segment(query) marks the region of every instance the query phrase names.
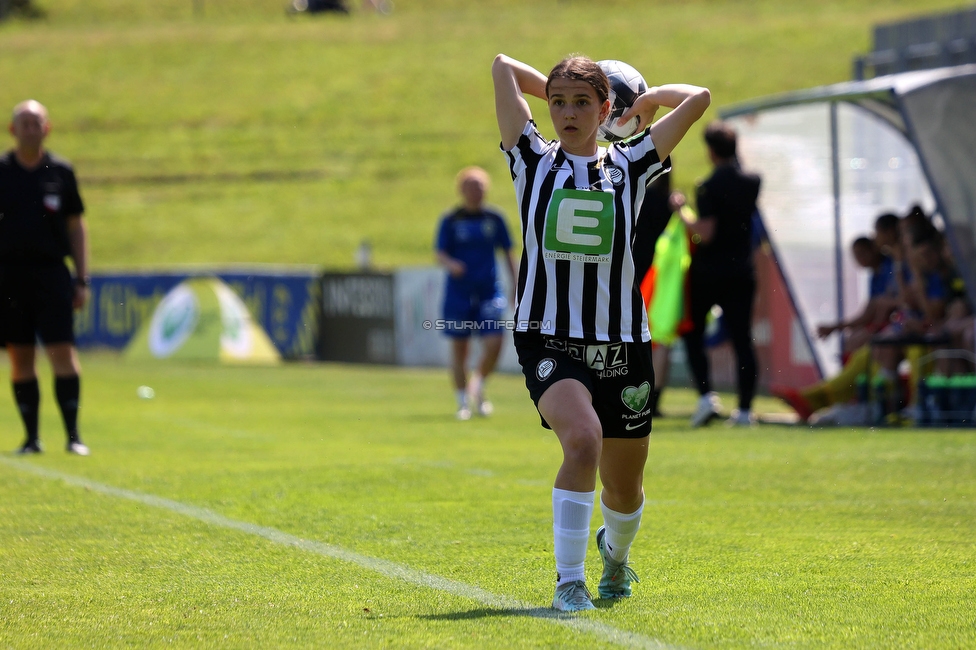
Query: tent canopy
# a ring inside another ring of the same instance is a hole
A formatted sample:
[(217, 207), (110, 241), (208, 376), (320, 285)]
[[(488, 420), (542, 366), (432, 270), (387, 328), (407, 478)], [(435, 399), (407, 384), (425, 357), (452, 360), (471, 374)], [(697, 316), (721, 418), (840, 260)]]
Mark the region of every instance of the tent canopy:
[(866, 275), (852, 260), (849, 246), (856, 237), (871, 234), (876, 216), (889, 211), (902, 216), (915, 204), (923, 208), (945, 232), (971, 300), (976, 302), (976, 121), (976, 64), (903, 73), (786, 93), (731, 106), (720, 112), (739, 133), (739, 156), (744, 166), (763, 175), (760, 209), (804, 327), (800, 342), (810, 345), (822, 373), (831, 374), (839, 368), (840, 342), (811, 340), (818, 323), (831, 322), (857, 314), (867, 298)]

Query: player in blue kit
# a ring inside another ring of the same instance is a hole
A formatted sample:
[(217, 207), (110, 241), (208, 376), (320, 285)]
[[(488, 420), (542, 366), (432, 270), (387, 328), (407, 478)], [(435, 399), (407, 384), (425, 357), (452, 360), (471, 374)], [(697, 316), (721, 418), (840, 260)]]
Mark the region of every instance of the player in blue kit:
[[(498, 211), (485, 207), (484, 201), (490, 182), (487, 172), (477, 167), (469, 167), (458, 172), (457, 187), (463, 203), (442, 217), (438, 231), (436, 246), (438, 262), (448, 271), (443, 312), (444, 330), (451, 341), (451, 372), (458, 404), (457, 417), (461, 420), (470, 419), (473, 410), (483, 416), (491, 414), (491, 404), (484, 399), (484, 382), (495, 367), (501, 350), (504, 313), (507, 303), (497, 276), (496, 251), (502, 249), (514, 283), (515, 267), (511, 252), (511, 240), (503, 218)], [(468, 382), (467, 363), (470, 338), (474, 332), (481, 336), (482, 356), (477, 369)]]

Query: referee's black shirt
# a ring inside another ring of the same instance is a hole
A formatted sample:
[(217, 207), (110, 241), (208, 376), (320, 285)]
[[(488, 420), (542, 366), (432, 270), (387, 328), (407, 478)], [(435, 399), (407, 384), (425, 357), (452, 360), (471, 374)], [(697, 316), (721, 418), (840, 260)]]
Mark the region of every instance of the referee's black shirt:
[(38, 166), (31, 170), (24, 169), (17, 160), (14, 153), (10, 151), (0, 159), (0, 265), (45, 265), (63, 263), (64, 257), (71, 253), (67, 232), (67, 216), (83, 214), (84, 210), (73, 169), (67, 161), (45, 152)]
[(708, 244), (700, 243), (692, 258), (692, 265), (700, 271), (733, 272), (752, 272), (752, 218), (755, 211), (761, 183), (759, 176), (742, 171), (736, 164), (727, 164), (716, 168), (713, 174), (698, 187), (696, 201), (700, 218), (715, 217), (715, 231)]

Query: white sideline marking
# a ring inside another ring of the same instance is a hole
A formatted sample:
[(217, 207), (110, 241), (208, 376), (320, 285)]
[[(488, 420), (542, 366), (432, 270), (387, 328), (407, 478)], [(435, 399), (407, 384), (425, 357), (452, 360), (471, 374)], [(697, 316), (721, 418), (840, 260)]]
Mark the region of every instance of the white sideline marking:
[(506, 596), (494, 594), (475, 586), (420, 571), (383, 559), (362, 555), (331, 544), (303, 539), (273, 528), (227, 518), (213, 511), (152, 495), (115, 487), (0, 456), (0, 462), (16, 469), (107, 495), (133, 501), (186, 516), (219, 527), (254, 535), (285, 546), (290, 546), (323, 556), (355, 564), (385, 576), (472, 600), (496, 609), (519, 610), (520, 615), (547, 620), (583, 633), (592, 634), (614, 644), (637, 648), (648, 648), (656, 650), (678, 650), (677, 646), (669, 645), (661, 641), (583, 617), (577, 617), (559, 613), (549, 608), (536, 607)]

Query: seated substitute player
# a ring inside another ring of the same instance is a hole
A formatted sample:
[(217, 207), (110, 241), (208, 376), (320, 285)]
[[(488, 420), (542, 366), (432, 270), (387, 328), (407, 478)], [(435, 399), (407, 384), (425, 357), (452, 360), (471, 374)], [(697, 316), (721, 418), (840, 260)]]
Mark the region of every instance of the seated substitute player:
[[(485, 206), (484, 201), (490, 182), (487, 172), (477, 167), (469, 167), (460, 171), (457, 177), (457, 188), (463, 202), (441, 218), (436, 244), (437, 260), (447, 271), (443, 316), (446, 334), (451, 340), (451, 371), (457, 398), (457, 419), (468, 420), (473, 410), (483, 416), (491, 414), (492, 405), (484, 399), (484, 384), (497, 363), (501, 351), (504, 313), (507, 303), (500, 286), (496, 265), (496, 249), (503, 251), (513, 283), (515, 274), (514, 263), (511, 253), (511, 241), (503, 216), (498, 211)], [(468, 382), (467, 361), (471, 333), (481, 335), (482, 355), (477, 370)]]
[[(36, 341), (40, 339), (53, 368), (55, 396), (59, 405), (68, 437), (67, 451), (79, 455), (89, 455), (89, 448), (80, 440), (77, 424), (80, 390), (80, 366), (74, 345), (73, 310), (83, 306), (88, 296), (88, 276), (87, 229), (82, 216), (84, 209), (72, 167), (65, 161), (45, 151), (43, 143), (50, 130), (47, 109), (37, 101), (29, 100), (15, 106), (10, 129), (16, 143), (15, 148), (0, 159), (0, 319), (10, 360), (14, 397), (26, 430), (26, 439), (18, 452), (23, 454), (40, 453), (38, 422), (40, 396), (35, 366)], [(75, 273), (74, 280), (63, 260), (67, 256), (72, 257)]]
[[(642, 484), (651, 426), (651, 394), (654, 383), (647, 315), (635, 271), (632, 247), (635, 222), (643, 200), (646, 184), (670, 168), (668, 155), (711, 103), (708, 89), (687, 85), (667, 85), (648, 89), (619, 120), (620, 125), (639, 115), (641, 125), (650, 125), (660, 105), (674, 109), (633, 138), (604, 148), (597, 145), (598, 126), (610, 115), (609, 80), (597, 63), (579, 55), (562, 60), (547, 76), (528, 65), (501, 54), (495, 58), (492, 69), (501, 146), (509, 162), (519, 207), (524, 244), (517, 286), (515, 345), (529, 392), (541, 416), (543, 426), (553, 430), (564, 452), (552, 494), (556, 586), (552, 607), (569, 612), (595, 609), (583, 572), (598, 470), (603, 486), (600, 502), (604, 521), (595, 538), (604, 565), (598, 591), (602, 598), (630, 597), (635, 574), (628, 564), (629, 551), (639, 528), (644, 500)], [(545, 100), (558, 140), (548, 142), (536, 127), (525, 94)]]
[(802, 422), (807, 422), (815, 412), (824, 408), (853, 400), (856, 396), (856, 378), (869, 370), (871, 359), (870, 339), (888, 324), (890, 316), (899, 307), (899, 283), (895, 277), (895, 267), (891, 258), (883, 254), (875, 241), (867, 237), (858, 237), (852, 244), (851, 251), (858, 265), (871, 272), (868, 290), (869, 299), (860, 313), (853, 318), (819, 326), (817, 331), (819, 338), (825, 338), (836, 332), (850, 332), (844, 346), (850, 353), (845, 358), (841, 371), (833, 377), (799, 389), (787, 386), (772, 384), (769, 389), (772, 395), (781, 399), (794, 409)]

